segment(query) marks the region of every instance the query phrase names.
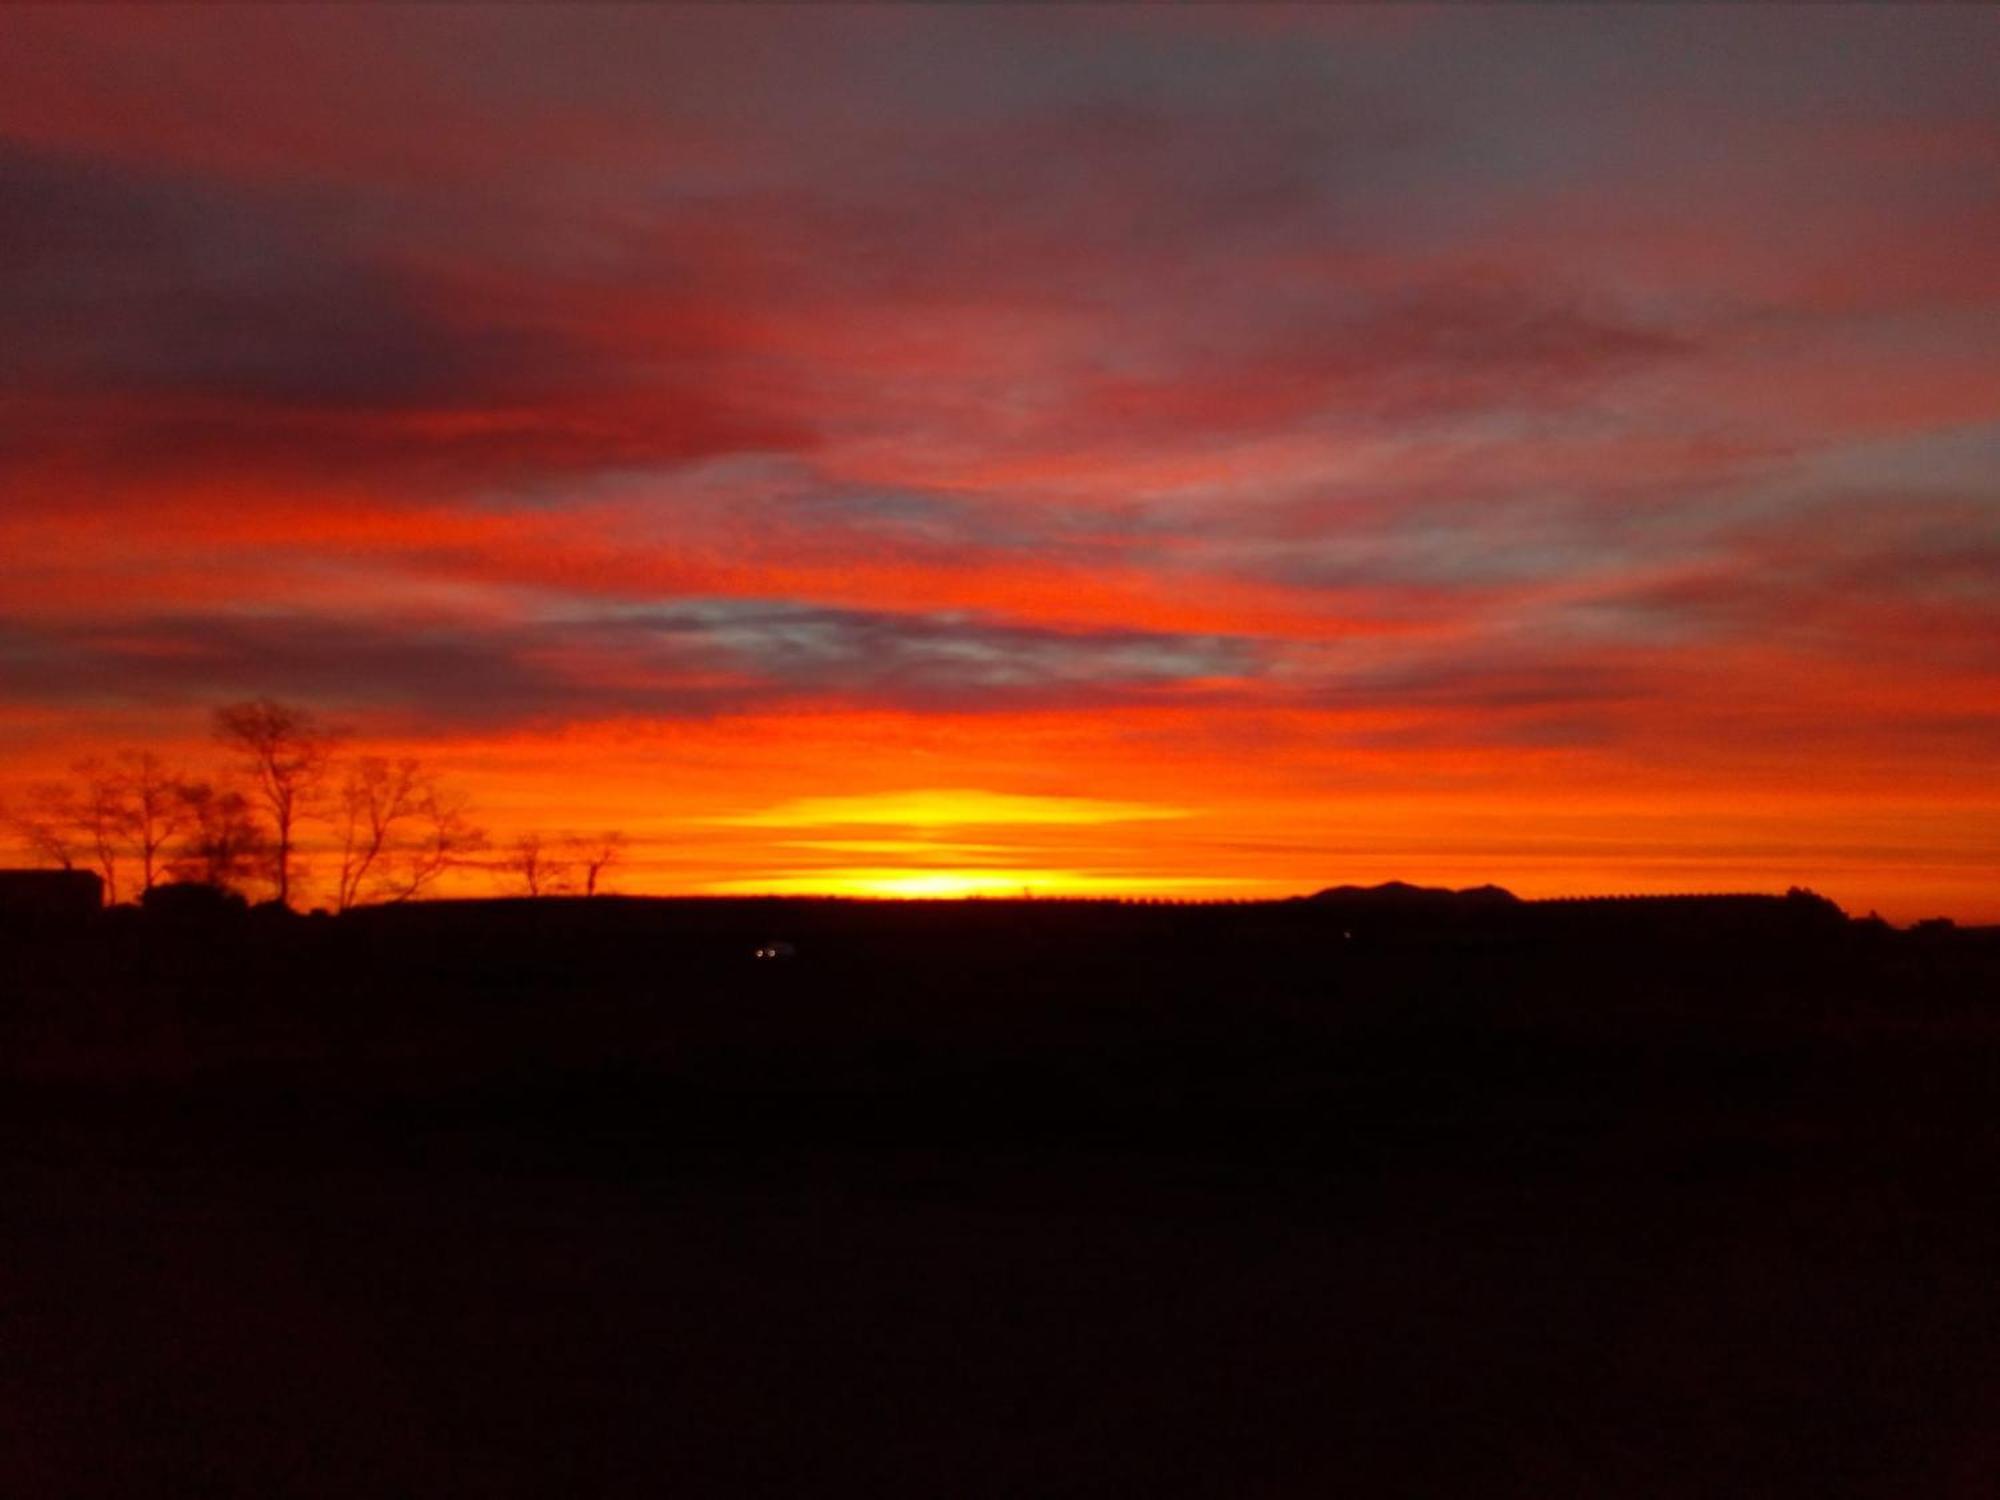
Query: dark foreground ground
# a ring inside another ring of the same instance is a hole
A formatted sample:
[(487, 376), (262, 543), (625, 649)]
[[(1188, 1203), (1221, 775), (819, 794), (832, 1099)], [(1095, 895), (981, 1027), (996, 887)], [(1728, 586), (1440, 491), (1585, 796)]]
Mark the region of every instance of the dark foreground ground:
[[(514, 908), (334, 922), (139, 923), (1, 939), (4, 1167), (0, 1167), (0, 1492), (25, 1496), (1158, 1495), (1983, 1497), (2000, 1492), (2000, 967), (1987, 940), (1838, 929), (1788, 935), (1388, 933), (1341, 939), (1322, 917), (1280, 910), (740, 906)], [(775, 935), (797, 943), (794, 961), (756, 964), (749, 947)]]

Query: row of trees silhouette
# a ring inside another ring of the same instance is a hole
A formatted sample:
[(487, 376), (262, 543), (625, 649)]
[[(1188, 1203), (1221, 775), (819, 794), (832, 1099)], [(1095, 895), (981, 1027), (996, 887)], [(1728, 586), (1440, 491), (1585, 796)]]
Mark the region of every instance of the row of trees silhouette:
[(304, 708), (261, 697), (214, 710), (214, 737), (233, 754), (229, 776), (199, 777), (146, 749), (128, 749), (73, 765), (71, 781), (35, 783), (0, 819), (25, 851), (45, 864), (97, 870), (114, 905), (125, 892), (140, 896), (163, 883), (197, 883), (245, 895), (263, 891), (286, 907), (317, 880), (309, 854), (325, 858), (326, 896), (334, 909), (418, 898), (452, 869), (483, 869), (531, 897), (575, 891), (595, 896), (624, 851), (624, 836), (614, 831), (587, 837), (525, 832), (497, 850), (471, 816), (469, 800), (415, 758), (347, 753), (348, 734)]

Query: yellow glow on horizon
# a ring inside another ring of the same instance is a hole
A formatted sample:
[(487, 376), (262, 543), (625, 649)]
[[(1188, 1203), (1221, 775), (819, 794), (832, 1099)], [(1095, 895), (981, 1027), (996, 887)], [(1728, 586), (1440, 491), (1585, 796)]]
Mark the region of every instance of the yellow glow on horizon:
[[(1143, 752), (1155, 718), (1121, 708), (1083, 732), (1052, 715), (935, 717), (860, 711), (653, 725), (620, 722), (440, 739), (367, 739), (352, 749), (418, 757), (467, 795), (490, 852), (447, 874), (430, 895), (474, 899), (518, 891), (504, 855), (519, 833), (622, 828), (628, 844), (603, 886), (620, 895), (815, 894), (876, 898), (1061, 897), (1277, 898), (1393, 879), (1457, 888), (1493, 882), (1529, 899), (1569, 894), (1818, 889), (1858, 916), (1875, 909), (1897, 924), (1942, 914), (1967, 924), (2000, 922), (1993, 866), (2000, 802), (1973, 756), (1940, 761), (1910, 778), (1890, 763), (1812, 762), (1813, 746), (1720, 783), (1696, 763), (1636, 768), (1611, 758), (1496, 758), (1476, 768), (1452, 753), (1329, 751), (1346, 731), (1340, 718), (1300, 713), (1271, 737), (1284, 754), (1248, 755), (1176, 733), (1171, 757)], [(129, 745), (152, 749), (196, 776), (225, 779), (231, 767), (193, 712), (169, 737), (148, 710), (108, 709), (74, 713), (0, 706), (0, 802), (23, 797), (38, 780), (64, 781), (76, 759)], [(339, 861), (328, 827), (307, 828), (307, 904), (322, 904)], [(0, 828), (0, 865), (33, 862), (33, 853)], [(788, 824), (804, 815), (889, 820)], [(800, 797), (833, 784), (847, 795)]]
[(1189, 882), (1183, 879), (1105, 875), (1058, 869), (911, 870), (902, 867), (828, 869), (766, 878), (721, 882), (708, 888), (714, 894), (747, 895), (820, 895), (896, 899), (951, 899), (975, 897), (1019, 897), (1026, 895), (1052, 897), (1181, 895), (1198, 888), (1228, 887), (1248, 882), (1220, 881)]

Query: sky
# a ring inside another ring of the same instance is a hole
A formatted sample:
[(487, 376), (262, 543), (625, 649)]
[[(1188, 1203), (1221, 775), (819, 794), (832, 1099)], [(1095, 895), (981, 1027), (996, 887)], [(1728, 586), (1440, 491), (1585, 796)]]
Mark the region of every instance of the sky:
[(1557, 893), (1819, 889), (1855, 912), (2000, 921), (2000, 11), (1988, 8), (252, 7), (13, 6), (0, 13), (0, 793), (119, 744), (212, 762), (211, 709), (259, 693), (312, 707), (374, 749), (418, 755), (468, 791), (496, 841), (528, 829), (624, 829), (620, 890), (1269, 896), (1390, 878)]

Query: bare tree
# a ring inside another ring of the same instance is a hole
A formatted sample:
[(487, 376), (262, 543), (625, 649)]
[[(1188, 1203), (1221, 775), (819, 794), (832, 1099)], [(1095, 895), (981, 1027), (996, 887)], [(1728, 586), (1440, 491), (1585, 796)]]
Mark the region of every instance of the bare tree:
[(313, 807), (326, 776), (333, 748), (339, 736), (308, 710), (262, 698), (218, 708), (215, 715), (216, 737), (240, 751), (273, 830), (269, 852), (277, 902), (289, 905), (294, 873), (297, 824)]
[(528, 832), (515, 837), (499, 867), (517, 879), (528, 896), (537, 897), (558, 892), (567, 884), (570, 872), (569, 862), (557, 857), (541, 833)]
[(412, 757), (391, 761), (380, 757), (363, 757), (350, 766), (342, 784), (335, 824), (341, 855), (336, 901), (339, 910), (347, 910), (371, 893), (394, 903), (411, 899), (484, 845), (484, 834), (470, 822), (463, 797), (447, 791)]
[(613, 830), (590, 836), (570, 835), (565, 837), (561, 846), (565, 858), (582, 871), (583, 893), (587, 896), (596, 896), (603, 873), (622, 859), (626, 839), (622, 832)]
[(123, 778), (93, 758), (73, 765), (81, 794), (73, 798), (76, 837), (103, 877), (107, 904), (117, 904), (120, 857), (131, 829), (127, 792)]
[(179, 790), (188, 829), (170, 869), (177, 879), (234, 891), (266, 865), (269, 855), (267, 839), (259, 828), (249, 800), (240, 792), (219, 790), (207, 782), (187, 782)]
[(186, 778), (172, 770), (152, 751), (125, 750), (118, 755), (124, 786), (128, 841), (140, 865), (141, 892), (153, 889), (165, 872), (166, 852), (188, 829), (188, 809), (183, 793)]
[(399, 828), (414, 812), (421, 779), (419, 764), (409, 757), (393, 762), (378, 756), (365, 756), (349, 766), (340, 788), (335, 824), (340, 843), (340, 859), (335, 898), (336, 910), (346, 911), (360, 900), (363, 889), (390, 850)]
[(382, 879), (382, 893), (390, 903), (413, 899), (454, 866), (464, 863), (486, 846), (486, 833), (469, 820), (465, 798), (431, 783), (422, 788), (415, 815), (418, 832), (392, 859)]
[(5, 824), (32, 858), (68, 869), (73, 869), (84, 852), (78, 834), (79, 816), (76, 798), (71, 788), (61, 783), (41, 782), (27, 788), (25, 803), (8, 809), (5, 814)]

